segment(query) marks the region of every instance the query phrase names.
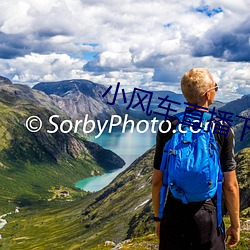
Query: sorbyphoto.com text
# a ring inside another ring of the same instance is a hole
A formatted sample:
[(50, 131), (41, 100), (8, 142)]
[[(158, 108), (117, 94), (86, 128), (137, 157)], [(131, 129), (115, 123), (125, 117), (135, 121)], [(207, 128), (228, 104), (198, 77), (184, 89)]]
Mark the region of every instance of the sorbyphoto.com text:
[[(157, 120), (156, 116), (151, 120), (141, 120), (137, 122), (133, 120), (128, 118), (128, 114), (126, 114), (122, 117), (118, 115), (112, 115), (110, 119), (103, 122), (99, 120), (95, 120), (89, 119), (89, 115), (87, 113), (83, 119), (72, 121), (68, 119), (62, 121), (58, 124), (59, 115), (54, 115), (50, 116), (46, 122), (52, 126), (52, 128), (46, 130), (47, 133), (52, 134), (56, 133), (59, 131), (62, 133), (81, 133), (85, 134), (96, 133), (95, 138), (99, 138), (104, 132), (112, 133), (114, 129), (123, 133), (128, 132), (132, 133), (135, 131), (142, 134), (148, 132), (149, 130), (153, 133), (157, 133), (158, 129), (162, 133), (167, 133), (171, 130), (172, 124), (169, 120), (164, 121)], [(25, 125), (27, 129), (31, 132), (35, 133), (40, 131), (43, 126), (44, 121), (43, 121), (37, 116), (30, 116), (26, 121)], [(198, 133), (201, 129), (190, 126), (190, 130), (194, 133)], [(178, 131), (185, 134), (185, 129), (182, 128), (181, 122), (178, 126)], [(210, 122), (206, 122), (205, 127), (205, 131), (209, 123)], [(166, 127), (165, 125), (163, 130), (163, 125), (166, 121), (167, 125)], [(177, 130), (172, 130), (174, 134)]]

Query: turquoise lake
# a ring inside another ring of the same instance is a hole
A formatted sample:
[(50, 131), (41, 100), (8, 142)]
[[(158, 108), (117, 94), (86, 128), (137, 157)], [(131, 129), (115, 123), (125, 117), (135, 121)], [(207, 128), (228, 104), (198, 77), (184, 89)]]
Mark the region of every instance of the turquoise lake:
[(136, 159), (153, 146), (155, 143), (156, 134), (149, 130), (145, 133), (139, 133), (135, 130), (132, 134), (128, 131), (124, 133), (118, 132), (106, 133), (102, 135), (96, 139), (94, 137), (89, 139), (91, 141), (97, 143), (103, 147), (111, 150), (120, 156), (126, 163), (124, 167), (120, 169), (114, 171), (110, 173), (106, 173), (100, 176), (96, 176), (84, 179), (77, 182), (75, 186), (84, 190), (92, 192), (100, 190), (109, 184), (118, 174), (122, 172)]

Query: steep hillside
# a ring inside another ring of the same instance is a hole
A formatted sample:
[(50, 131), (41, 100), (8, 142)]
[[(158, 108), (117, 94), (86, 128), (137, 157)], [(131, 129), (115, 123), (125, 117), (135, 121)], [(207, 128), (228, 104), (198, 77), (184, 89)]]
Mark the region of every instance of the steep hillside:
[[(152, 216), (151, 186), (152, 172), (152, 162), (154, 151), (154, 149), (151, 149), (144, 154), (131, 164), (129, 168), (118, 176), (113, 182), (104, 189), (98, 193), (98, 195), (89, 205), (84, 207), (82, 221), (86, 229), (86, 247), (96, 244), (104, 240), (111, 240), (117, 243), (122, 240), (138, 234), (146, 232), (153, 229)], [(99, 232), (97, 234), (93, 235), (94, 230)], [(136, 220), (137, 227), (134, 226)]]
[(21, 208), (20, 213), (6, 217), (8, 223), (0, 232), (2, 235), (2, 246), (6, 248), (23, 249), (27, 250), (36, 248), (41, 249), (88, 249), (92, 246), (96, 246), (100, 243), (111, 240), (117, 243), (128, 237), (130, 228), (131, 221), (137, 216), (142, 215), (144, 206), (150, 208), (146, 213), (147, 222), (141, 233), (151, 230), (152, 232), (154, 226), (151, 219), (151, 187), (151, 183), (153, 148), (151, 150), (135, 161), (127, 171), (119, 176), (106, 188), (102, 191), (86, 195), (81, 200), (77, 199), (75, 201), (65, 202), (55, 200), (38, 206), (36, 204), (29, 208)]
[[(125, 164), (121, 158), (109, 150), (104, 149), (98, 145), (86, 141), (78, 136), (78, 138), (69, 133), (67, 134), (59, 131), (53, 134), (47, 133), (47, 129), (52, 130), (54, 128), (48, 121), (49, 117), (55, 114), (60, 115), (60, 119), (55, 122), (59, 125), (63, 119), (68, 117), (63, 111), (59, 110), (50, 97), (43, 93), (29, 88), (28, 86), (12, 84), (0, 84), (0, 91), (0, 181), (3, 192), (0, 198), (0, 212), (6, 211), (9, 207), (13, 207), (17, 205), (37, 202), (37, 200), (48, 198), (53, 195), (48, 191), (54, 186), (64, 186), (74, 188), (74, 183), (93, 174), (99, 174), (106, 171), (121, 167)], [(43, 123), (42, 129), (36, 133), (29, 132), (25, 126), (26, 119), (34, 115), (39, 116)]]
[[(245, 122), (245, 120), (238, 117), (236, 116), (242, 116), (248, 118), (250, 118), (250, 95), (245, 95), (238, 99), (230, 102), (224, 105), (224, 106), (218, 109), (221, 111), (233, 113), (232, 117), (230, 119), (234, 120), (233, 121), (229, 123), (233, 126), (235, 134), (235, 142), (236, 140), (235, 152), (237, 152), (244, 148), (249, 147), (250, 147), (250, 131), (247, 127), (242, 141), (241, 137), (243, 129)], [(247, 125), (249, 126), (249, 121)], [(229, 115), (226, 116), (229, 117)]]
[[(144, 235), (145, 233), (153, 230), (152, 216), (151, 185), (154, 147), (139, 158), (123, 173), (118, 176), (110, 185), (100, 192), (97, 198), (88, 206), (83, 209), (83, 222), (92, 230), (96, 227), (101, 228), (101, 232), (94, 236), (88, 244), (92, 245), (93, 242), (99, 243), (101, 239), (110, 240), (117, 242), (120, 238), (127, 239)], [(237, 171), (241, 193), (241, 211), (250, 207), (249, 200), (249, 179), (250, 167), (249, 148), (241, 151), (236, 157), (238, 167)]]

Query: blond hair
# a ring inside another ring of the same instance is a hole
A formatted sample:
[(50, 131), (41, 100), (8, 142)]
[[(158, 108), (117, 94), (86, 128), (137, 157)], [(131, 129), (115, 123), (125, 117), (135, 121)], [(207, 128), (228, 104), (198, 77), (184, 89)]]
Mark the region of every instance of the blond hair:
[(184, 96), (188, 103), (199, 103), (200, 99), (200, 98), (207, 90), (208, 89), (212, 87), (213, 81), (212, 77), (209, 71), (205, 68), (193, 68), (184, 74), (181, 81), (181, 88)]

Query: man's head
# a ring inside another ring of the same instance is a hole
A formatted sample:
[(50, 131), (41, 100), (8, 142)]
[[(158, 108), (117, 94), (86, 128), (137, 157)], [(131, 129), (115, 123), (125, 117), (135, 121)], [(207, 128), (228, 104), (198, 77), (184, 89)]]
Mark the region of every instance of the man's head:
[(188, 103), (194, 104), (196, 103), (201, 106), (205, 105), (208, 106), (214, 102), (215, 92), (219, 88), (215, 86), (217, 86), (213, 80), (211, 75), (207, 69), (203, 68), (193, 68), (184, 74), (181, 81), (181, 88), (184, 96)]

